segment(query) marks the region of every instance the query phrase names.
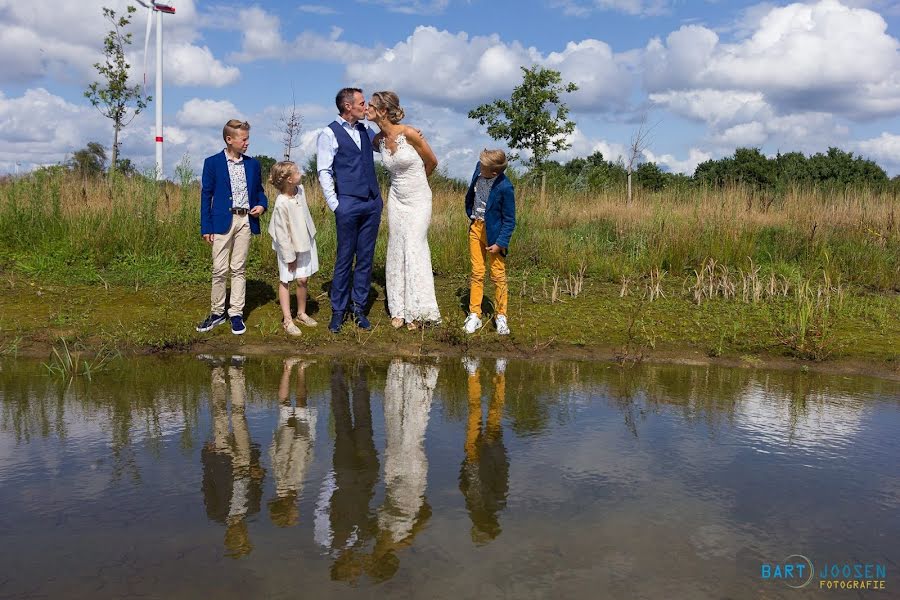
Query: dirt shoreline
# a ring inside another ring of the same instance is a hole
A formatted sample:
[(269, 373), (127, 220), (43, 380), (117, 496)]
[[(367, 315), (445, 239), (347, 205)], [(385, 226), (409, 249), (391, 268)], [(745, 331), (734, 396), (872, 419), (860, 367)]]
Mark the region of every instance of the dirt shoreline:
[(330, 312), (324, 290), (312, 298), (309, 312), (321, 322), (317, 328), (304, 328), (301, 338), (288, 338), (281, 329), (281, 312), (269, 283), (248, 280), (247, 334), (232, 336), (226, 324), (202, 335), (193, 329), (208, 309), (208, 285), (155, 286), (136, 289), (123, 286), (45, 285), (6, 273), (0, 289), (0, 357), (24, 357), (48, 360), (53, 349), (65, 343), (70, 350), (88, 354), (113, 349), (125, 356), (205, 353), (259, 355), (313, 354), (327, 356), (419, 357), (500, 356), (531, 360), (587, 360), (628, 365), (641, 364), (712, 365), (876, 377), (900, 382), (900, 321), (891, 317), (900, 307), (900, 295), (849, 298), (842, 314), (829, 325), (828, 354), (824, 360), (808, 360), (783, 344), (784, 307), (721, 301), (697, 305), (684, 298), (667, 298), (650, 303), (635, 297), (621, 298), (617, 285), (588, 282), (581, 295), (554, 302), (522, 293), (510, 294), (511, 336), (498, 336), (490, 324), (472, 336), (461, 332), (467, 300), (465, 277), (442, 277), (435, 280), (444, 324), (424, 331), (393, 330), (388, 323), (382, 290), (375, 285), (369, 315), (375, 328), (369, 333), (348, 324), (338, 336), (328, 332), (326, 325)]
[[(485, 358), (500, 357), (525, 360), (558, 361), (563, 360), (604, 362), (627, 368), (642, 364), (657, 365), (707, 366), (801, 372), (843, 376), (865, 376), (900, 382), (900, 364), (848, 358), (818, 362), (772, 355), (709, 356), (693, 348), (675, 348), (648, 350), (629, 356), (623, 355), (621, 348), (605, 347), (586, 347), (554, 342), (543, 348), (526, 348), (514, 343), (495, 349), (457, 347), (430, 342), (387, 343), (382, 340), (374, 341), (361, 348), (344, 340), (337, 339), (329, 343), (300, 346), (288, 340), (255, 341), (248, 343), (225, 338), (202, 341), (178, 348), (160, 349), (150, 347), (130, 350), (122, 356), (165, 356), (211, 354), (215, 355), (276, 356), (299, 355), (333, 357), (345, 357), (354, 350), (356, 356), (376, 359), (433, 357), (440, 358), (458, 358), (466, 355)], [(17, 358), (47, 360), (54, 345), (32, 339), (18, 350)], [(86, 356), (95, 355), (89, 348), (81, 353)]]

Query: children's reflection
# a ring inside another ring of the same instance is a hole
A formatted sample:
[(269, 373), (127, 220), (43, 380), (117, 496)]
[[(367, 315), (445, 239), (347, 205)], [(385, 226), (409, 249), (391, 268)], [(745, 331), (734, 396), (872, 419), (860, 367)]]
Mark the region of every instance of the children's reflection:
[[(278, 390), (279, 406), (279, 416), (270, 451), (270, 455), (275, 484), (275, 497), (268, 502), (271, 521), (279, 527), (291, 527), (299, 522), (298, 498), (302, 490), (302, 484), (313, 458), (317, 413), (315, 407), (308, 407), (305, 371), (310, 362), (288, 357), (283, 364), (283, 370)], [(290, 380), (296, 366), (296, 405), (291, 405), (290, 394)]]
[[(201, 452), (203, 471), (202, 489), (208, 518), (226, 525), (224, 543), (227, 556), (238, 557), (251, 553), (252, 547), (245, 518), (260, 511), (264, 470), (259, 463), (260, 453), (259, 446), (252, 444), (245, 414), (247, 392), (241, 357), (234, 357), (228, 369), (210, 359), (214, 364), (211, 375), (211, 393), (210, 397), (213, 438), (205, 444)], [(228, 390), (231, 398), (230, 417), (227, 402)]]
[(482, 390), (479, 370), (480, 360), (466, 357), (462, 362), (468, 373), (468, 416), (465, 446), (465, 456), (460, 473), (460, 485), (472, 523), (471, 538), (477, 544), (487, 544), (501, 533), (499, 514), (505, 507), (508, 490), (509, 463), (502, 437), (502, 417), (505, 400), (505, 378), (506, 360), (497, 359), (493, 381), (493, 392), (488, 408), (486, 423), (482, 426)]

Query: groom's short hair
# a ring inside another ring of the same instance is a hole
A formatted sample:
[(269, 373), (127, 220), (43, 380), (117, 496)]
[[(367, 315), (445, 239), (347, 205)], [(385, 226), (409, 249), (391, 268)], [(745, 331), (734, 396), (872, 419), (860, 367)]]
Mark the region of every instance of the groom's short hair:
[(335, 100), (339, 114), (344, 113), (344, 104), (348, 103), (352, 104), (356, 93), (362, 94), (363, 90), (359, 88), (348, 87), (346, 88), (342, 88), (337, 94)]

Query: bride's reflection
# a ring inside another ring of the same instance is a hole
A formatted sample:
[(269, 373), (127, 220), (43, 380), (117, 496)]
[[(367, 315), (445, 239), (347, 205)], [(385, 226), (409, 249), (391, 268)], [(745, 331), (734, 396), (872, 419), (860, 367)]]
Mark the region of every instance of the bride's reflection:
[(396, 550), (409, 546), (416, 535), (424, 527), (431, 515), (431, 508), (425, 498), (428, 470), (428, 463), (424, 445), (424, 440), (439, 369), (431, 365), (418, 365), (395, 359), (388, 368), (384, 405), (386, 432), (386, 443), (384, 473), (386, 489), (384, 504), (378, 510), (379, 532), (368, 573), (375, 579), (386, 580), (393, 576), (399, 566)]
[(323, 484), (316, 512), (315, 534), (317, 542), (330, 550), (335, 559), (331, 572), (332, 579), (354, 581), (362, 571), (362, 561), (359, 552), (375, 535), (377, 527), (376, 521), (369, 508), (378, 477), (379, 463), (374, 443), (367, 372), (364, 366), (353, 366), (350, 386), (342, 364), (333, 364), (331, 376), (331, 404), (335, 433), (333, 467)]
[[(298, 496), (301, 492), (302, 484), (313, 458), (317, 413), (315, 408), (307, 406), (307, 391), (305, 379), (305, 370), (309, 363), (298, 358), (289, 358), (284, 360), (283, 369), (278, 391), (279, 405), (279, 415), (270, 450), (272, 469), (275, 480), (275, 497), (268, 502), (270, 517), (274, 524), (280, 527), (290, 527), (296, 525), (299, 520)], [(292, 405), (290, 399), (290, 379), (296, 365), (296, 406)]]
[(508, 489), (509, 463), (502, 437), (502, 417), (505, 400), (505, 359), (497, 359), (495, 367), (495, 375), (493, 379), (493, 393), (489, 404), (486, 422), (482, 428), (482, 409), (481, 400), (482, 390), (479, 371), (480, 359), (465, 357), (462, 362), (468, 373), (468, 416), (465, 446), (465, 456), (460, 473), (460, 485), (472, 523), (471, 536), (476, 545), (488, 543), (500, 534), (499, 512), (505, 508)]
[[(226, 525), (224, 543), (227, 556), (238, 557), (251, 553), (252, 547), (245, 518), (260, 511), (264, 471), (259, 463), (260, 451), (258, 445), (252, 445), (245, 413), (247, 393), (241, 357), (234, 357), (227, 370), (220, 364), (214, 364), (211, 375), (211, 393), (210, 398), (213, 433), (213, 439), (205, 444), (201, 452), (203, 471), (202, 489), (208, 518)], [(229, 388), (231, 399), (231, 409), (230, 420), (227, 402), (227, 392)]]

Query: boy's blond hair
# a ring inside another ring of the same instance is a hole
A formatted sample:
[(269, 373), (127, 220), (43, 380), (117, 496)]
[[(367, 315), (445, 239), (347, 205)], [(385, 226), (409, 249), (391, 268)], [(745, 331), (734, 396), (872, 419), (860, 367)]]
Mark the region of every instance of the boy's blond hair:
[(232, 137), (236, 136), (238, 130), (250, 132), (250, 126), (249, 122), (236, 119), (232, 119), (227, 122), (223, 128), (223, 140), (227, 141), (227, 137)]
[(269, 176), (269, 182), (280, 191), (282, 191), (282, 187), (293, 169), (291, 168), (297, 165), (292, 161), (281, 161), (272, 166)]
[(481, 153), (479, 159), (482, 166), (496, 169), (498, 174), (504, 172), (508, 165), (508, 161), (505, 151), (498, 149), (484, 149)]

